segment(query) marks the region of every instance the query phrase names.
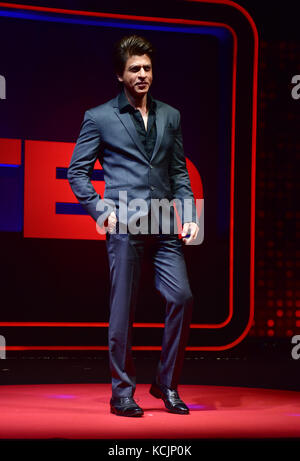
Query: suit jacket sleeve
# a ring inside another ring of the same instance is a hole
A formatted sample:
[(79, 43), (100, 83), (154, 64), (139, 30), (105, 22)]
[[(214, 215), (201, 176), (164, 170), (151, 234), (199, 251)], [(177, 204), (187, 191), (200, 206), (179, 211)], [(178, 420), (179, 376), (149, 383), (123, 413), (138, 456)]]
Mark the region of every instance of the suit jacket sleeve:
[(182, 224), (186, 222), (197, 222), (197, 216), (194, 196), (191, 187), (190, 180), (186, 165), (186, 161), (183, 147), (183, 143), (181, 126), (180, 113), (179, 115), (178, 126), (175, 132), (175, 138), (173, 150), (169, 166), (169, 175), (173, 197), (180, 200), (181, 206), (182, 208), (177, 209), (180, 215)]
[(80, 133), (76, 143), (68, 170), (67, 176), (73, 192), (81, 205), (95, 221), (97, 221), (99, 225), (102, 225), (107, 216), (113, 209), (112, 205), (106, 204), (108, 210), (104, 212), (96, 211), (97, 204), (101, 198), (94, 188), (91, 182), (92, 173), (101, 147), (101, 135), (92, 116), (89, 111), (86, 111), (84, 117), (80, 130)]

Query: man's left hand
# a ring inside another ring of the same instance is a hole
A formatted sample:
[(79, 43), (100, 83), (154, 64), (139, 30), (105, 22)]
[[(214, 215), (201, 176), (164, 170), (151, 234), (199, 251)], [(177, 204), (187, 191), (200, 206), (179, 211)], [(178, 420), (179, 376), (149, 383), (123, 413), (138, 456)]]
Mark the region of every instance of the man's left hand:
[[(188, 223), (184, 223), (182, 233), (181, 232), (183, 242), (187, 245), (191, 242), (195, 240), (197, 236), (199, 231), (199, 227), (196, 223), (192, 222), (186, 222)], [(187, 235), (189, 235), (189, 237), (187, 238), (183, 238)]]

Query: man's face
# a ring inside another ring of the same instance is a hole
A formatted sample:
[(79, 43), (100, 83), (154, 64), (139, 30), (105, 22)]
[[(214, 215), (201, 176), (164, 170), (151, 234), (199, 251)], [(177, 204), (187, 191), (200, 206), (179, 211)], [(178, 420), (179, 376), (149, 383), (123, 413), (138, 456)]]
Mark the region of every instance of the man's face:
[(122, 76), (118, 75), (118, 80), (123, 83), (126, 88), (133, 97), (141, 96), (147, 93), (151, 85), (153, 78), (152, 71), (152, 67), (151, 60), (148, 55), (145, 54), (141, 56), (135, 55), (128, 58), (125, 67), (124, 71)]

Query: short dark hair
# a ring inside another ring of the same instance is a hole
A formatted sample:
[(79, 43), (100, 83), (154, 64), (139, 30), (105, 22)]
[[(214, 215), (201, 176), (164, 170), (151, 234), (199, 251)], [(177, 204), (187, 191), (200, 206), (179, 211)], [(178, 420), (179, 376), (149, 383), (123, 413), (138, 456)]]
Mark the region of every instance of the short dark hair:
[(141, 56), (145, 54), (149, 56), (153, 67), (153, 63), (155, 51), (151, 43), (144, 37), (136, 35), (129, 35), (125, 36), (116, 43), (114, 47), (114, 69), (117, 75), (122, 75), (124, 71), (126, 63), (128, 58), (134, 55), (138, 55)]

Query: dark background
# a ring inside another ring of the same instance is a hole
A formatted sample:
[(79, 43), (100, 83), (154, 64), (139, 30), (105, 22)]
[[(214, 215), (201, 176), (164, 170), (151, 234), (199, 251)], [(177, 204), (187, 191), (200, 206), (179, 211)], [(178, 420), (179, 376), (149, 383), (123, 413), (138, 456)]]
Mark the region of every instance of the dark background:
[[(7, 100), (0, 106), (0, 115), (3, 121), (0, 128), (0, 136), (36, 140), (76, 142), (85, 110), (107, 101), (118, 93), (117, 80), (113, 70), (112, 55), (113, 44), (124, 35), (132, 33), (132, 29), (25, 20), (0, 18), (1, 41), (7, 40), (8, 46), (3, 49), (1, 61), (7, 81)], [(221, 142), (219, 131), (221, 105), (228, 90), (224, 82), (230, 81), (231, 66), (220, 69), (220, 53), (225, 61), (225, 52), (231, 64), (231, 36), (223, 30), (229, 45), (224, 51), (219, 49), (219, 39), (211, 35), (161, 31), (142, 30), (157, 50), (151, 93), (158, 99), (162, 99), (181, 110), (185, 151), (195, 164), (202, 176), (207, 204), (205, 211), (205, 240), (203, 244), (186, 250), (192, 286), (196, 301), (193, 323), (221, 323), (228, 314), (227, 278), (228, 264), (228, 217), (222, 222), (218, 215), (219, 176), (227, 176), (221, 203), (229, 201), (229, 163), (220, 172)], [(58, 321), (85, 322), (108, 321), (109, 311), (109, 278), (105, 242), (94, 241), (37, 239), (24, 238), (22, 232), (2, 233), (2, 255), (5, 269), (2, 275), (2, 296), (14, 308), (2, 310), (1, 321)], [(88, 345), (107, 344), (107, 329), (67, 330), (33, 329), (30, 335), (28, 328), (3, 328), (8, 345), (59, 345), (78, 344), (78, 337)], [(164, 302), (153, 289), (153, 270), (150, 260), (145, 260), (136, 318), (136, 322), (164, 322)], [(136, 329), (135, 344), (147, 345), (160, 344), (162, 329), (146, 330)], [(221, 123), (230, 127), (230, 103)], [(186, 49), (182, 66), (178, 61), (178, 49)], [(196, 333), (192, 343), (199, 346)], [(23, 36), (22, 42), (14, 39)], [(29, 161), (25, 151), (25, 163)], [(168, 55), (168, 66), (164, 61)], [(229, 148), (225, 156), (229, 159)]]
[[(296, 204), (298, 189), (296, 161), (299, 156), (300, 141), (299, 136), (299, 101), (291, 98), (291, 80), (293, 75), (300, 74), (300, 44), (297, 2), (289, 1), (282, 3), (251, 1), (239, 1), (238, 3), (246, 8), (255, 21), (259, 34), (259, 72), (256, 206), (256, 245), (255, 313), (254, 322), (249, 334), (243, 342), (231, 350), (220, 352), (188, 353), (182, 382), (219, 383), (296, 388), (299, 384), (299, 363), (291, 358), (291, 337), (299, 332), (300, 313), (299, 298), (299, 285), (297, 277), (297, 228), (299, 213)], [(82, 354), (82, 360), (91, 364), (83, 372), (80, 354), (57, 353), (56, 357), (70, 359), (66, 379), (98, 380), (101, 367), (101, 379), (108, 379), (106, 358), (100, 354)], [(153, 15), (151, 4), (145, 5), (138, 2), (112, 2), (108, 3), (84, 1), (32, 2), (28, 4), (65, 8), (125, 13), (129, 4), (136, 14)], [(28, 361), (18, 359), (32, 357), (39, 361), (39, 370), (33, 366), (29, 379), (41, 379), (40, 367), (50, 368), (42, 364), (46, 354), (41, 352), (36, 356), (31, 352), (11, 355), (12, 363), (18, 363), (20, 373), (13, 367), (2, 373), (4, 380), (25, 379), (22, 367), (28, 367)], [(161, 2), (159, 15), (179, 17), (185, 1)], [(155, 353), (136, 353), (136, 360), (147, 364), (156, 359)], [(149, 380), (151, 367), (142, 367), (140, 381)], [(73, 124), (70, 133), (70, 140), (74, 140), (76, 129)], [(59, 365), (51, 351), (53, 365), (58, 371)], [(86, 95), (79, 91), (79, 96), (86, 102)], [(37, 243), (32, 240), (29, 254)], [(25, 310), (23, 319), (28, 320), (28, 310)], [(54, 378), (59, 381), (62, 370)], [(64, 131), (61, 140), (66, 140)], [(49, 260), (54, 267), (55, 261)], [(45, 139), (51, 139), (48, 133)], [(91, 106), (95, 105), (91, 98)], [(61, 337), (56, 341), (61, 343)]]

